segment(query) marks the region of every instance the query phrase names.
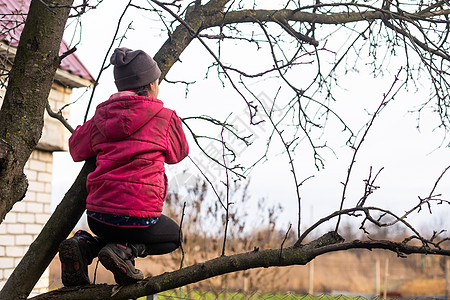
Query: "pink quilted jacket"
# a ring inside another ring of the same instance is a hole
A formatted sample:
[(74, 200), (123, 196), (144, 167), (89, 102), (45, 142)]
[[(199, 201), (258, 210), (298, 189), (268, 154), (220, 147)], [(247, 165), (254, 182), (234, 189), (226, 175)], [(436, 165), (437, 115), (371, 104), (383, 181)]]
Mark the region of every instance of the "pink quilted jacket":
[(87, 209), (95, 212), (138, 217), (160, 217), (163, 207), (163, 203), (167, 193), (167, 180), (164, 163), (173, 164), (179, 162), (188, 155), (189, 148), (182, 127), (181, 121), (174, 111), (163, 107), (163, 103), (158, 99), (151, 97), (137, 96), (134, 92), (124, 91), (112, 95), (109, 99), (98, 106), (93, 118), (77, 128), (69, 139), (69, 150), (74, 161), (83, 161), (90, 157), (97, 156), (97, 168), (87, 176)]

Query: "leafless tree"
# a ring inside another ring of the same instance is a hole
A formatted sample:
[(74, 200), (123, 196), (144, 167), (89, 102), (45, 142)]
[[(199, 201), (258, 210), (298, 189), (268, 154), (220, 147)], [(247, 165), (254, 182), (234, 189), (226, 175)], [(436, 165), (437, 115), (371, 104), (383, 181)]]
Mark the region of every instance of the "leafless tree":
[[(431, 81), (432, 91), (417, 110), (419, 117), (422, 110), (433, 107), (440, 127), (447, 129), (449, 125), (448, 67), (448, 33), (450, 5), (447, 1), (430, 0), (426, 2), (408, 1), (312, 1), (306, 4), (295, 1), (268, 2), (263, 9), (261, 2), (220, 0), (193, 1), (187, 5), (181, 1), (164, 2), (150, 0), (141, 5), (128, 1), (124, 13), (134, 10), (157, 17), (166, 29), (168, 37), (155, 56), (162, 71), (161, 81), (165, 79), (186, 48), (196, 39), (215, 61), (208, 71), (209, 76), (215, 71), (224, 84), (231, 87), (246, 106), (248, 126), (259, 126), (262, 114), (270, 129), (265, 150), (249, 167), (236, 163), (240, 156), (223, 136), (225, 132), (247, 146), (252, 142), (250, 136), (241, 134), (231, 120), (205, 116), (184, 116), (183, 121), (199, 149), (212, 161), (226, 170), (224, 183), (226, 195), (231, 191), (231, 178), (242, 179), (256, 164), (269, 158), (267, 153), (274, 139), (280, 139), (292, 173), (298, 204), (297, 240), (288, 246), (283, 239), (277, 249), (262, 249), (226, 256), (224, 239), (223, 256), (154, 277), (126, 286), (96, 285), (74, 288), (64, 288), (35, 297), (35, 299), (127, 299), (155, 293), (231, 272), (253, 268), (305, 264), (325, 253), (350, 249), (386, 249), (402, 256), (415, 253), (450, 255), (447, 238), (440, 229), (427, 238), (408, 222), (408, 215), (423, 209), (434, 209), (435, 204), (449, 205), (439, 194), (439, 185), (444, 180), (448, 167), (438, 174), (429, 194), (401, 215), (380, 207), (369, 206), (367, 200), (377, 188), (378, 171), (371, 171), (365, 181), (365, 190), (357, 201), (348, 204), (347, 190), (361, 147), (377, 118), (402, 88), (415, 88), (424, 77)], [(34, 0), (30, 9), (11, 73), (4, 104), (0, 113), (1, 131), (0, 149), (2, 167), (0, 171), (1, 211), (3, 217), (23, 195), (26, 188), (22, 167), (36, 145), (42, 126), (42, 118), (51, 81), (42, 75), (45, 69), (54, 74), (59, 58), (56, 54), (72, 1), (55, 1)], [(300, 146), (308, 145), (316, 166), (321, 169), (324, 163), (320, 152), (329, 146), (318, 138), (327, 127), (330, 119), (343, 128), (353, 153), (336, 211), (318, 220), (302, 232), (302, 207), (301, 188), (306, 179), (300, 179), (294, 160)], [(86, 175), (95, 168), (95, 159), (86, 162), (75, 182), (0, 293), (6, 299), (26, 298), (42, 273), (56, 253), (58, 244), (68, 235), (84, 211)], [(376, 76), (385, 76), (391, 83), (359, 134), (330, 105), (336, 101), (335, 90), (340, 85), (339, 74), (358, 68), (366, 57), (372, 58), (369, 65)], [(400, 224), (411, 234), (401, 242), (385, 240), (344, 241), (339, 232), (343, 216), (358, 218), (361, 230), (370, 234), (368, 224), (381, 228)], [(268, 54), (272, 61), (266, 68), (253, 74), (227, 60), (221, 47), (233, 42), (247, 43)], [(50, 47), (38, 52), (52, 54), (51, 67), (41, 64), (41, 59), (31, 56), (37, 52), (27, 44), (30, 34), (36, 36), (36, 30), (45, 30), (48, 21), (58, 19), (51, 41), (41, 40)], [(254, 80), (263, 81), (274, 77), (279, 81), (279, 88), (269, 96), (269, 102), (251, 88)], [(336, 222), (333, 230), (314, 240), (305, 243), (306, 238), (319, 226), (330, 221)], [(219, 136), (201, 135), (191, 123), (199, 121), (218, 128)], [(217, 200), (230, 218), (230, 198), (216, 191)], [(217, 143), (222, 151), (213, 154), (206, 150), (204, 141)], [(306, 66), (310, 67), (307, 80), (299, 83), (295, 76)], [(45, 81), (46, 87), (36, 101), (35, 89), (42, 85), (33, 78)], [(341, 46), (337, 53), (327, 45), (337, 36)], [(26, 66), (36, 64), (36, 58), (39, 62), (34, 74), (24, 73)], [(79, 16), (85, 12), (85, 7), (77, 5), (74, 16)], [(395, 56), (401, 66), (395, 69), (389, 64)], [(322, 64), (330, 54), (334, 57), (333, 65)], [(23, 125), (21, 117), (26, 110), (27, 124)], [(121, 41), (115, 36), (110, 49)], [(205, 179), (213, 188), (215, 183), (206, 175)], [(226, 217), (225, 228), (232, 225)]]

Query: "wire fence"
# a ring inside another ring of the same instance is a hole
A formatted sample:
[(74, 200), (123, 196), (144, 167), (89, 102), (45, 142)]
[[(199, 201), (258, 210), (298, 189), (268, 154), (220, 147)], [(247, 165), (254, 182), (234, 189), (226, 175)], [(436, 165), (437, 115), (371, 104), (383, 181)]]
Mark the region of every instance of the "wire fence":
[(220, 292), (208, 291), (187, 291), (181, 288), (180, 289), (168, 291), (160, 294), (148, 296), (144, 300), (176, 300), (180, 299), (185, 300), (211, 300), (215, 299), (222, 300), (322, 300), (338, 300), (377, 299), (419, 299), (423, 300), (428, 299), (446, 299), (446, 296), (425, 296), (403, 297), (396, 295), (387, 294), (386, 296), (362, 295), (350, 295), (352, 293), (328, 295), (330, 294), (315, 295), (288, 293), (261, 293), (257, 292), (247, 293), (240, 291), (231, 292), (225, 291)]
[[(443, 299), (449, 294), (450, 260), (429, 256), (417, 256), (406, 259), (398, 258), (393, 255), (384, 255), (368, 260), (364, 257), (357, 258), (359, 252), (336, 255), (328, 255), (315, 260), (304, 266), (295, 266), (283, 268), (276, 268), (249, 270), (212, 279), (206, 282), (184, 288), (184, 293), (190, 299), (276, 299), (275, 296), (284, 299), (313, 299), (311, 295), (318, 297), (333, 299), (337, 297), (360, 297), (370, 299), (376, 298), (429, 299)], [(201, 294), (195, 294), (194, 298), (191, 291), (208, 291)], [(223, 298), (223, 295), (234, 295), (233, 298)]]
[(274, 268), (255, 270), (249, 270), (210, 279), (206, 281), (156, 295), (157, 300), (174, 300), (178, 299), (193, 300), (270, 300), (361, 299), (450, 299), (450, 273), (450, 260), (441, 257), (422, 255), (402, 259), (379, 251), (380, 256), (372, 254), (372, 259), (368, 260), (361, 252), (354, 251), (339, 255), (335, 254), (321, 257), (305, 266), (295, 266), (284, 268)]

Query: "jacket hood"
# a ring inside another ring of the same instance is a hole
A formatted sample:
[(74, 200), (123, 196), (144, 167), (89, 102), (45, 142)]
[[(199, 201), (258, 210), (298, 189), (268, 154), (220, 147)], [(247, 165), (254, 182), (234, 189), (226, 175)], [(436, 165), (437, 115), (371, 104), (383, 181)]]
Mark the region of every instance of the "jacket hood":
[(97, 107), (93, 120), (101, 134), (111, 141), (122, 139), (133, 134), (153, 118), (163, 107), (163, 102), (151, 96), (147, 97), (143, 96), (138, 96), (133, 92), (127, 91), (125, 92), (120, 92), (113, 95), (106, 101), (102, 103)]

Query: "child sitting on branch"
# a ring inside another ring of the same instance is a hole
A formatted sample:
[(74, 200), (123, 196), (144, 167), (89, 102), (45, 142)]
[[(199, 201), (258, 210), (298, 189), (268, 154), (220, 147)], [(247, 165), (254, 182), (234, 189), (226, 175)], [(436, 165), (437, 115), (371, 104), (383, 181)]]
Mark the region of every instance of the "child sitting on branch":
[(96, 169), (87, 176), (87, 188), (88, 194), (86, 202), (88, 226), (95, 236), (83, 230), (78, 231), (73, 237), (62, 242), (59, 247), (59, 255), (61, 262), (63, 286), (73, 286), (89, 284), (88, 266), (95, 257), (109, 270), (114, 274), (115, 281), (119, 284), (128, 284), (144, 278), (142, 271), (135, 268), (135, 258), (170, 253), (180, 246), (182, 236), (180, 228), (176, 222), (162, 214), (163, 204), (167, 194), (168, 182), (165, 172), (165, 163), (172, 164), (178, 163), (188, 155), (189, 147), (183, 130), (181, 121), (174, 111), (164, 107), (162, 101), (158, 100), (160, 70), (156, 62), (142, 50), (133, 50), (126, 48), (116, 48), (111, 58), (111, 63), (114, 67), (114, 77), (118, 92), (111, 95), (108, 100), (98, 105), (93, 118), (76, 128), (69, 140), (69, 151), (74, 161), (82, 161), (92, 157), (96, 157)]

